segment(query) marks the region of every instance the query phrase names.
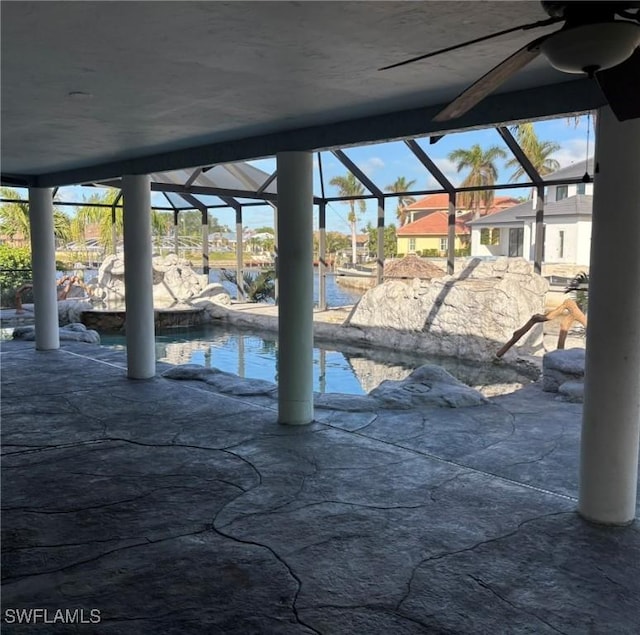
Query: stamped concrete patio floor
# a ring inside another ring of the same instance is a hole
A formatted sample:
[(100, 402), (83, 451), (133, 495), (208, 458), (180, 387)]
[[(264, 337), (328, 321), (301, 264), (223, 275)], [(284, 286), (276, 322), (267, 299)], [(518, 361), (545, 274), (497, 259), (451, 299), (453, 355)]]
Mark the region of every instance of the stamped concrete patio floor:
[[(3, 633), (324, 633), (329, 634), (478, 633), (638, 633), (640, 625), (640, 535), (637, 523), (623, 529), (587, 525), (575, 514), (581, 405), (557, 401), (534, 385), (480, 407), (358, 412), (317, 408), (315, 424), (304, 427), (278, 426), (274, 400), (264, 396), (225, 396), (198, 382), (173, 380), (160, 376), (146, 382), (125, 379), (123, 353), (85, 344), (66, 344), (58, 351), (36, 352), (31, 342), (2, 343), (2, 469)], [(50, 622), (58, 609), (100, 610), (100, 623), (17, 625), (12, 608), (47, 608)]]

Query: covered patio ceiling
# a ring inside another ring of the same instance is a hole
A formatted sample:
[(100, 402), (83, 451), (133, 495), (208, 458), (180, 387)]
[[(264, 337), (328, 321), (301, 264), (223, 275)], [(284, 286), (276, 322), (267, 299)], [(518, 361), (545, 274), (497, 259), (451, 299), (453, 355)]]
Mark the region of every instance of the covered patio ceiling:
[(316, 150), (584, 111), (605, 104), (595, 82), (559, 73), (540, 57), (466, 115), (447, 124), (431, 120), (441, 107), (486, 71), (532, 39), (556, 29), (556, 25), (506, 35), (434, 58), (383, 72), (379, 67), (439, 48), (548, 17), (538, 1), (512, 2), (29, 2), (2, 3), (2, 179), (4, 184), (47, 187), (112, 179), (128, 173), (152, 173), (271, 156), (283, 150)]

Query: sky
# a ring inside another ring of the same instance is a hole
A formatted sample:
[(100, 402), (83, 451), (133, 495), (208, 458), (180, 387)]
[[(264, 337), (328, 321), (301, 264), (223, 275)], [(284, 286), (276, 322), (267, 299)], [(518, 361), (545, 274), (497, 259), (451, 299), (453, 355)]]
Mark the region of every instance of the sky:
[[(439, 185), (402, 141), (396, 141), (349, 148), (345, 148), (345, 153), (381, 190), (392, 183), (402, 175), (409, 181), (416, 180), (411, 189), (439, 189)], [(458, 173), (455, 164), (448, 159), (449, 152), (460, 148), (468, 149), (476, 143), (485, 149), (493, 145), (503, 148), (507, 154), (507, 160), (498, 160), (499, 182), (508, 183), (513, 170), (504, 165), (512, 156), (495, 128), (447, 135), (431, 146), (427, 137), (417, 141), (450, 181), (456, 186), (465, 178), (465, 172)], [(587, 122), (587, 117), (581, 117), (577, 123), (566, 118), (535, 122), (534, 127), (540, 141), (554, 141), (562, 147), (552, 155), (563, 168), (587, 158), (587, 135), (589, 139), (588, 155), (593, 155), (594, 145), (593, 120)], [(327, 230), (349, 234), (350, 230), (347, 218), (349, 208), (347, 203), (334, 202), (327, 204)], [(329, 152), (322, 152), (321, 157), (326, 196), (338, 195), (337, 189), (328, 182), (335, 176), (345, 176), (348, 170)], [(268, 206), (246, 209), (243, 216), (244, 224), (251, 228), (273, 225), (273, 211)], [(377, 206), (376, 200), (369, 200), (358, 224), (358, 230), (369, 222), (376, 226)], [(385, 224), (396, 223), (397, 198), (388, 198), (385, 207)], [(268, 173), (275, 171), (276, 163), (275, 158), (249, 162)], [(529, 196), (528, 187), (498, 191), (496, 195)], [(321, 195), (317, 153), (314, 157), (314, 194)], [(215, 214), (223, 224), (233, 224), (233, 212), (216, 210)], [(317, 228), (317, 216), (313, 223)]]
[[(438, 189), (439, 185), (401, 140), (348, 148), (344, 152), (379, 188), (383, 190), (402, 175), (409, 181), (415, 180), (412, 190)], [(456, 186), (465, 178), (465, 172), (458, 173), (455, 164), (448, 159), (449, 152), (460, 148), (467, 149), (476, 143), (485, 149), (493, 145), (503, 148), (509, 157), (505, 160), (498, 160), (499, 182), (508, 183), (512, 172), (504, 165), (512, 155), (495, 129), (486, 129), (446, 135), (436, 143), (430, 146), (428, 138), (419, 138), (418, 142), (449, 180)], [(593, 122), (582, 116), (577, 122), (565, 118), (535, 122), (534, 126), (539, 140), (557, 142), (561, 147), (553, 156), (562, 168), (593, 154), (594, 142)], [(322, 152), (321, 158), (326, 196), (337, 196), (339, 191), (328, 183), (334, 176), (345, 176), (348, 171), (330, 152)], [(333, 202), (327, 205), (327, 230), (350, 234), (347, 218), (349, 208), (347, 203)], [(273, 210), (269, 205), (244, 208), (242, 224), (251, 229), (273, 225)], [(376, 226), (377, 204), (375, 200), (368, 200), (366, 204), (366, 211), (359, 217), (358, 230), (370, 223)], [(210, 211), (210, 216), (215, 216), (220, 223), (233, 227), (235, 223), (235, 212), (230, 209), (216, 209)], [(59, 196), (62, 200), (81, 200), (83, 195), (78, 192), (87, 188), (69, 187), (60, 189)], [(389, 198), (386, 203), (385, 224), (396, 223), (397, 198)], [(249, 162), (270, 174), (276, 169), (276, 158), (268, 158)], [(321, 195), (318, 154), (314, 154), (314, 194)], [(528, 196), (528, 188), (497, 191), (495, 195)], [(155, 193), (152, 202), (165, 205), (167, 200)], [(313, 225), (317, 227), (317, 213)], [(587, 136), (590, 143), (587, 151)]]

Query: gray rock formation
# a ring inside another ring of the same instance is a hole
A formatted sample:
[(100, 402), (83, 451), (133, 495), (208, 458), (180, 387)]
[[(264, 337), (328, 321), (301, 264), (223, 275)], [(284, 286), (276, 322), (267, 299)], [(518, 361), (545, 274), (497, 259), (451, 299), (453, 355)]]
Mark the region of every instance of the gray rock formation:
[[(559, 392), (559, 388), (564, 384), (568, 382), (574, 383), (578, 382), (582, 383), (584, 379), (585, 357), (585, 349), (579, 348), (573, 348), (571, 349), (562, 349), (546, 353), (543, 357), (543, 390), (547, 392)], [(566, 390), (575, 393), (575, 387), (570, 387)]]
[[(385, 328), (385, 346), (393, 348), (413, 333), (416, 350), (473, 359), (491, 358), (503, 343), (534, 314), (543, 312), (548, 281), (533, 272), (532, 264), (523, 260), (502, 258), (493, 261), (469, 260), (458, 274), (428, 281), (388, 281), (367, 292), (361, 299), (347, 323), (369, 331)], [(519, 342), (519, 349), (528, 354), (542, 351), (542, 326), (537, 326)]]
[[(72, 323), (59, 328), (59, 337), (61, 342), (65, 341), (82, 342), (94, 344), (100, 344), (100, 337), (97, 331), (86, 328), (84, 324), (80, 323)], [(35, 341), (35, 326), (32, 325), (28, 326), (19, 326), (14, 329), (12, 338), (27, 341)]]
[(272, 395), (277, 389), (277, 385), (264, 380), (240, 378), (239, 376), (213, 368), (207, 368), (196, 365), (187, 364), (171, 368), (164, 372), (163, 376), (171, 379), (190, 380), (197, 380), (202, 381), (223, 393), (242, 396), (259, 395)]
[(578, 403), (582, 403), (584, 399), (584, 381), (568, 381), (558, 386), (558, 394), (562, 396), (565, 401)]
[[(189, 262), (172, 253), (164, 257), (159, 256), (153, 257), (153, 295), (155, 307), (169, 307), (196, 302), (204, 303), (211, 302), (220, 305), (230, 305), (230, 296), (221, 284), (210, 284), (206, 275), (197, 274), (191, 267)], [(123, 306), (125, 297), (124, 284), (124, 260), (119, 254), (106, 257), (98, 272), (97, 278), (87, 285), (95, 299), (116, 308)]]
[[(314, 405), (319, 408), (350, 412), (373, 412), (380, 408), (401, 410), (431, 406), (457, 408), (483, 405), (489, 402), (482, 394), (464, 384), (440, 367), (433, 365), (425, 365), (413, 371), (406, 379), (399, 381), (387, 380), (367, 395), (323, 394), (315, 394)], [(254, 379), (244, 379), (218, 369), (188, 364), (167, 369), (162, 375), (170, 379), (203, 381), (221, 392), (236, 395), (265, 395), (275, 398), (277, 394), (277, 385), (267, 381)]]
[(92, 303), (87, 299), (67, 299), (67, 300), (58, 300), (58, 309), (59, 325), (66, 325), (80, 323), (82, 314), (85, 311), (93, 309)]
[(417, 408), (428, 406), (442, 406), (456, 408), (482, 405), (488, 403), (487, 399), (479, 392), (465, 385), (439, 366), (431, 365), (425, 365), (413, 371), (406, 379), (400, 381), (386, 380), (368, 394), (377, 400), (382, 408), (404, 409)]
[(379, 401), (368, 395), (359, 395), (335, 393), (314, 393), (314, 407), (323, 409), (334, 410), (344, 412), (375, 412), (379, 409), (380, 405)]

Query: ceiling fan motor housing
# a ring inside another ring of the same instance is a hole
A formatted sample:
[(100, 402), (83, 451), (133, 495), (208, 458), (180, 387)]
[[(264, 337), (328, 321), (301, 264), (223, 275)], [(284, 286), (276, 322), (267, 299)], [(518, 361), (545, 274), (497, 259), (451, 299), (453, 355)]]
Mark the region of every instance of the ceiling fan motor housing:
[(541, 45), (541, 50), (554, 68), (567, 73), (585, 73), (592, 75), (597, 71), (614, 67), (629, 58), (640, 43), (640, 25), (625, 21), (609, 21), (605, 22), (581, 24), (562, 29), (545, 39)]
[(394, 66), (438, 55), (520, 30), (529, 30), (564, 23), (560, 29), (531, 41), (500, 62), (462, 92), (432, 119), (438, 122), (447, 121), (462, 116), (542, 53), (551, 66), (565, 73), (586, 75), (596, 80), (607, 102), (620, 122), (640, 117), (640, 92), (637, 87), (640, 80), (640, 0), (612, 1), (577, 1), (542, 1), (542, 7), (550, 17), (544, 20), (507, 29), (402, 62)]

